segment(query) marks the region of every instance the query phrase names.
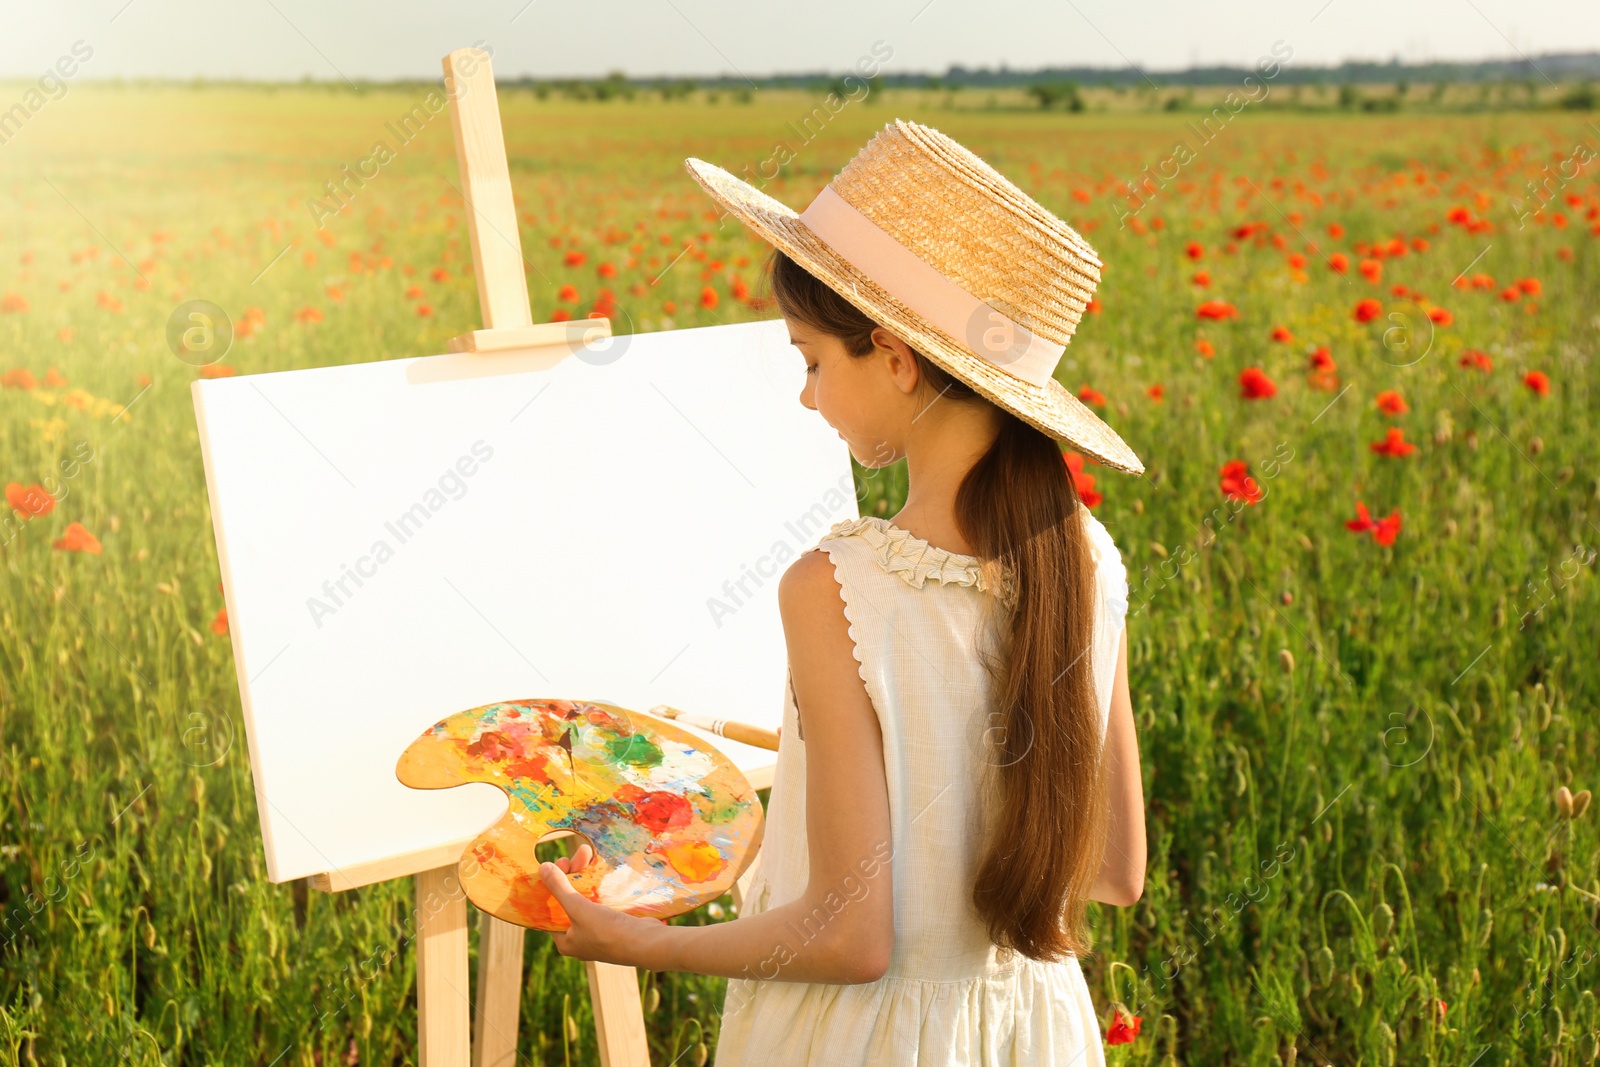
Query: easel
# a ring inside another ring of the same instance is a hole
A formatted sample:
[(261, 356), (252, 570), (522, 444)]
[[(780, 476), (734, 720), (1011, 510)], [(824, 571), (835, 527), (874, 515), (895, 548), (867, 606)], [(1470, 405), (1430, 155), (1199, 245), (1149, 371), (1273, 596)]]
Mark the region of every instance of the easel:
[[(309, 878), (310, 887), (330, 893), (407, 876), (415, 878), (418, 1035), (418, 1064), (431, 1067), (515, 1067), (524, 942), (523, 928), (482, 913), (476, 1003), (469, 1001), (469, 948), (466, 900), (456, 868), (469, 840), (464, 841), (356, 868), (346, 868)], [(484, 328), (450, 339), (450, 352), (492, 353), (555, 344), (582, 344), (611, 335), (607, 318), (533, 324), (491, 61), (483, 50), (460, 49), (443, 58), (443, 67)], [(602, 1067), (648, 1067), (649, 1055), (636, 971), (632, 968), (589, 962), (586, 966)], [(732, 893), (736, 904), (742, 904), (755, 870), (753, 863)], [(771, 772), (748, 776), (756, 789), (771, 787)]]

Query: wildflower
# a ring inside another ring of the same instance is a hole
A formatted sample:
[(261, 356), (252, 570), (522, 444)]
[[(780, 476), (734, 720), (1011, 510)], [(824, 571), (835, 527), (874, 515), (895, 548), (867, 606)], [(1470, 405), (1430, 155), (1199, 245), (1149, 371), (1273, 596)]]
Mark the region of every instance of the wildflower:
[(1349, 263), (1349, 258), (1345, 253), (1339, 252), (1334, 252), (1328, 259), (1330, 269), (1338, 273), (1343, 274), (1348, 273)]
[(1383, 455), (1393, 457), (1401, 457), (1412, 454), (1417, 450), (1417, 446), (1404, 440), (1404, 432), (1402, 428), (1390, 426), (1387, 430), (1384, 440), (1368, 444), (1371, 451)]
[(1381, 280), (1382, 268), (1382, 263), (1374, 259), (1363, 259), (1359, 265), (1359, 272), (1370, 282), (1375, 283)]
[(1222, 320), (1240, 317), (1237, 308), (1232, 304), (1221, 301), (1208, 301), (1200, 304), (1196, 311), (1197, 317), (1205, 319)]
[(748, 286), (743, 279), (735, 278), (730, 288), (730, 294), (736, 300), (742, 302), (748, 300), (749, 292)]
[(1319, 346), (1310, 354), (1311, 371), (1321, 373), (1334, 372), (1337, 368), (1329, 349), (1325, 346)]
[(1447, 327), (1453, 324), (1453, 315), (1449, 310), (1441, 307), (1432, 307), (1427, 312), (1428, 318), (1434, 323), (1438, 325)]
[(416, 307), (416, 314), (420, 317), (427, 317), (432, 315), (433, 309), (426, 303), (419, 303)]
[(560, 301), (568, 303), (577, 303), (579, 299), (579, 294), (577, 288), (570, 283), (562, 285), (558, 291), (557, 297)]
[(236, 369), (224, 364), (214, 363), (201, 366), (199, 371), (201, 378), (212, 379), (230, 377), (236, 374)]
[(1096, 479), (1094, 475), (1084, 471), (1084, 456), (1074, 452), (1063, 452), (1064, 460), (1073, 480), (1074, 487), (1086, 507), (1093, 509), (1103, 502), (1103, 495), (1094, 488)]
[(413, 284), (405, 289), (405, 296), (409, 299), (419, 299), (424, 296), (424, 291), (419, 285)]
[(1366, 323), (1378, 317), (1382, 312), (1382, 305), (1377, 299), (1365, 298), (1358, 302), (1353, 313), (1355, 319), (1359, 322)]
[(565, 254), (563, 262), (567, 266), (580, 266), (586, 261), (586, 254), (579, 250), (570, 250)]
[(448, 270), (442, 266), (437, 266), (429, 273), (432, 280), (436, 282), (443, 282), (448, 281), (450, 276)]
[(1344, 227), (1336, 221), (1327, 225), (1327, 232), (1329, 236), (1335, 239), (1342, 238), (1345, 232)]
[(1148, 396), (1156, 403), (1160, 403), (1164, 401), (1164, 386), (1159, 382), (1148, 387), (1146, 391)]
[(1138, 1036), (1142, 1023), (1141, 1017), (1137, 1015), (1125, 1016), (1120, 1008), (1114, 1010), (1113, 1022), (1107, 1032), (1105, 1040), (1106, 1045), (1115, 1045), (1131, 1043)]
[(1185, 248), (1185, 253), (1191, 260), (1200, 260), (1204, 255), (1205, 251), (1203, 245), (1195, 241), (1189, 241)]
[(1106, 402), (1105, 396), (1085, 383), (1080, 389), (1077, 395), (1078, 399), (1087, 404), (1103, 408)]
[(1378, 543), (1386, 547), (1392, 545), (1401, 527), (1401, 513), (1397, 508), (1385, 519), (1373, 521), (1365, 504), (1359, 500), (1356, 504), (1357, 516), (1354, 520), (1346, 520), (1345, 524), (1351, 531), (1359, 533), (1371, 532)]
[(86, 552), (98, 555), (103, 550), (100, 542), (77, 521), (73, 521), (67, 526), (63, 537), (53, 542), (52, 547), (58, 550), (76, 552)]
[(1215, 349), (1211, 342), (1205, 339), (1197, 339), (1195, 346), (1197, 352), (1203, 357), (1209, 359), (1213, 358), (1215, 354)]
[(29, 310), (29, 303), (25, 297), (13, 292), (7, 292), (0, 300), (0, 312), (7, 313), (14, 313), (25, 312)]
[(1276, 385), (1260, 367), (1247, 367), (1240, 375), (1241, 397), (1245, 399), (1259, 399), (1270, 398), (1276, 394)]
[(700, 305), (707, 310), (714, 309), (718, 303), (718, 295), (714, 288), (708, 285), (702, 289), (699, 300)]
[(1527, 373), (1523, 378), (1523, 383), (1541, 397), (1548, 395), (1550, 388), (1549, 377), (1543, 372), (1535, 370)]
[(1383, 413), (1389, 415), (1397, 415), (1406, 413), (1409, 409), (1401, 394), (1395, 390), (1385, 390), (1376, 395), (1375, 406)]
[(597, 275), (602, 278), (609, 279), (615, 278), (617, 271), (615, 264), (609, 261), (600, 263), (597, 269)]
[(222, 636), (228, 634), (228, 623), (227, 610), (224, 605), (218, 612), (210, 624), (210, 628), (213, 633)]
[(55, 499), (47, 491), (37, 484), (25, 486), (15, 482), (6, 484), (5, 493), (6, 501), (13, 510), (27, 518), (38, 517), (49, 514), (54, 509)]
[(1459, 365), (1464, 368), (1476, 369), (1488, 374), (1492, 369), (1492, 361), (1484, 352), (1474, 349), (1469, 349), (1464, 351), (1459, 360)]
[(42, 383), (46, 388), (59, 388), (67, 385), (68, 381), (58, 370), (55, 366), (50, 366)]
[(1530, 277), (1517, 280), (1514, 284), (1520, 291), (1530, 296), (1538, 296), (1541, 292), (1541, 284), (1539, 279)]
[(1288, 343), (1293, 341), (1293, 334), (1286, 326), (1279, 325), (1274, 327), (1271, 333), (1271, 339), (1276, 342), (1283, 343)]
[(323, 321), (324, 315), (319, 308), (309, 306), (301, 308), (294, 312), (294, 317), (297, 322), (308, 324), (314, 324)]
[(557, 322), (568, 321), (572, 319), (572, 313), (566, 309), (557, 307), (550, 315), (550, 321)]
[(1238, 500), (1248, 504), (1258, 503), (1264, 496), (1255, 480), (1249, 476), (1247, 464), (1243, 460), (1233, 459), (1224, 464), (1220, 473), (1220, 487), (1225, 496), (1231, 500)]

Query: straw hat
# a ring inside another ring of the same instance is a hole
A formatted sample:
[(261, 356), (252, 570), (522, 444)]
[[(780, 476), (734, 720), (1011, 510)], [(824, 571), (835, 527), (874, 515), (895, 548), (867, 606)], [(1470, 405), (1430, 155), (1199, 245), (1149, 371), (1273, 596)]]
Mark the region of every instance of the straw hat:
[(1052, 376), (1099, 280), (1102, 262), (1083, 237), (978, 157), (936, 129), (898, 119), (874, 136), (801, 214), (722, 169), (692, 157), (685, 167), (717, 202), (863, 312), (978, 393), (1051, 436), (1116, 469), (1139, 475), (1145, 466), (1121, 437)]

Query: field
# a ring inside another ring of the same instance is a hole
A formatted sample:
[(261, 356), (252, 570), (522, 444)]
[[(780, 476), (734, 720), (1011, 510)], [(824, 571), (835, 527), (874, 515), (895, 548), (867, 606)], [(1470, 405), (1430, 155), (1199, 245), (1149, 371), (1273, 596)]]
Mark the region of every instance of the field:
[[(937, 96), (887, 91), (818, 118), (814, 94), (577, 103), (516, 90), (501, 99), (536, 318), (606, 313), (623, 333), (769, 317), (758, 242), (716, 214), (680, 165), (691, 154), (765, 181), (765, 191), (800, 209), (884, 122), (912, 118), (951, 133), (1080, 230), (1107, 261), (1106, 277), (1058, 375), (1103, 412), (1148, 464), (1142, 480), (1086, 464), (1079, 487), (1117, 539), (1131, 574), (1130, 677), (1145, 763), (1151, 860), (1145, 896), (1131, 909), (1095, 908), (1099, 948), (1084, 967), (1107, 1030), (1118, 1013), (1141, 1018), (1139, 1036), (1107, 1051), (1119, 1063), (1590, 1064), (1597, 1059), (1600, 869), (1590, 794), (1600, 753), (1600, 461), (1596, 461), (1600, 131), (1586, 114), (1548, 110), (1436, 115), (1193, 111), (1067, 114), (1013, 106), (946, 108)], [(83, 84), (34, 113), (0, 150), (8, 223), (0, 236), (0, 482), (9, 488), (0, 541), (0, 1064), (396, 1064), (412, 1061), (415, 1022), (407, 882), (330, 896), (266, 880), (188, 383), (199, 374), (249, 373), (429, 353), (479, 321), (448, 119), (409, 89), (111, 87)], [(521, 1043), (525, 1063), (595, 1063), (582, 968), (530, 936)], [(721, 980), (649, 975), (654, 1062), (699, 1063), (715, 1042)], [(233, 339), (219, 360), (179, 359), (168, 316), (195, 298), (226, 310)], [(905, 489), (901, 470), (859, 475), (863, 510), (892, 515)]]

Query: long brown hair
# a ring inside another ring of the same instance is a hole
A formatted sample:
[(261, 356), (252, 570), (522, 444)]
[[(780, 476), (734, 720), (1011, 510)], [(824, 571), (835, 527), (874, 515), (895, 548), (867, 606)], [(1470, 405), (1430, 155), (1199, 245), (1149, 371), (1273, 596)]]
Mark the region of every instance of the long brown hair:
[[(990, 794), (985, 813), (987, 830), (971, 899), (994, 944), (1042, 961), (1087, 953), (1091, 947), (1085, 920), (1087, 898), (1104, 863), (1107, 812), (1101, 722), (1092, 673), (1092, 629), (1096, 615), (1093, 562), (1081, 502), (1055, 440), (1006, 411), (995, 440), (964, 476), (955, 501), (955, 521), (977, 556), (1009, 566), (1016, 582), (1017, 604), (1000, 630), (1004, 646), (995, 654), (979, 653), (996, 685), (985, 738)], [(862, 357), (872, 350), (871, 334), (878, 324), (776, 248), (768, 267), (775, 299), (783, 315), (841, 340), (851, 356)], [(922, 373), (935, 394), (953, 400), (987, 400), (918, 353)]]

